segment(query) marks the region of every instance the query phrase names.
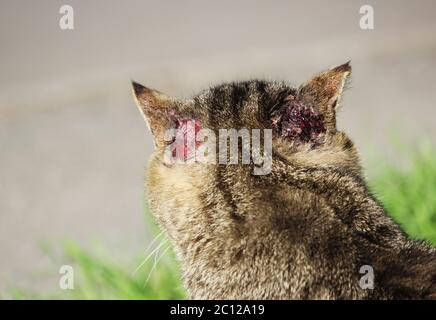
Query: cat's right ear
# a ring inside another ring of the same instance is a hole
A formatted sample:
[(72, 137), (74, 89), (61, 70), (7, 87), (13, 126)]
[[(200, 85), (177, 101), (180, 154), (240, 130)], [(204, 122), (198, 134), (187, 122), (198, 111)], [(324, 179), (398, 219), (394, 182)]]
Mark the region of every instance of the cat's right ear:
[(156, 90), (150, 89), (136, 82), (132, 81), (132, 88), (134, 97), (138, 107), (155, 139), (155, 142), (158, 146), (164, 143), (165, 130), (173, 127), (176, 120), (176, 109), (175, 105), (176, 100)]
[(301, 101), (307, 105), (312, 107), (323, 115), (325, 124), (329, 132), (330, 131), (336, 131), (336, 109), (345, 87), (351, 73), (351, 69), (350, 61), (346, 62), (346, 63), (326, 71), (320, 73), (316, 75), (306, 83), (299, 88), (298, 97)]

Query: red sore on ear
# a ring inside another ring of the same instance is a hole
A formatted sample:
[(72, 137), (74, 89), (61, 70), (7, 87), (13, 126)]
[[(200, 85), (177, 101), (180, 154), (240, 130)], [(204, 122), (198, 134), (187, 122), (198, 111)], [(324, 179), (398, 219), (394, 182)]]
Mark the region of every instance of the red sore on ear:
[(311, 108), (306, 106), (300, 101), (296, 100), (295, 97), (289, 97), (286, 101), (280, 108), (272, 113), (272, 119), (273, 131), (277, 136), (301, 143), (315, 142), (317, 137), (326, 131), (323, 116), (315, 111)]
[[(188, 160), (188, 155), (192, 155), (195, 156), (195, 151), (197, 147), (202, 143), (196, 140), (197, 133), (201, 130), (201, 126), (199, 120), (189, 119), (178, 119), (176, 126), (176, 135), (174, 143), (174, 148), (172, 151), (172, 155), (174, 159), (184, 161)], [(189, 141), (194, 141), (194, 144), (193, 144)], [(193, 150), (190, 149), (193, 148)]]

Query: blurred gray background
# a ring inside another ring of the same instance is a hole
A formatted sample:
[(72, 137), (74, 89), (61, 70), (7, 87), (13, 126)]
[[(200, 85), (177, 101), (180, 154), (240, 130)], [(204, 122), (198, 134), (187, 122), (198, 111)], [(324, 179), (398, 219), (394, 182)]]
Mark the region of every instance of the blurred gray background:
[[(58, 266), (53, 266), (37, 245), (42, 241), (54, 244), (67, 237), (87, 247), (99, 242), (119, 264), (129, 264), (147, 245), (149, 239), (144, 218), (143, 173), (147, 158), (152, 149), (152, 140), (131, 96), (130, 79), (179, 97), (184, 97), (210, 85), (223, 81), (258, 77), (269, 79), (288, 80), (297, 85), (319, 71), (352, 60), (353, 72), (352, 88), (346, 92), (339, 118), (339, 127), (347, 131), (361, 149), (366, 161), (371, 147), (381, 151), (391, 160), (390, 133), (396, 131), (402, 144), (417, 145), (422, 138), (435, 142), (436, 62), (436, 1), (306, 1), (37, 1), (1, 1), (0, 12), (0, 292), (10, 287), (27, 286), (38, 292), (58, 290)], [(359, 7), (370, 3), (375, 11), (375, 30), (361, 30)], [(59, 9), (64, 3), (74, 7), (74, 30), (61, 30)]]

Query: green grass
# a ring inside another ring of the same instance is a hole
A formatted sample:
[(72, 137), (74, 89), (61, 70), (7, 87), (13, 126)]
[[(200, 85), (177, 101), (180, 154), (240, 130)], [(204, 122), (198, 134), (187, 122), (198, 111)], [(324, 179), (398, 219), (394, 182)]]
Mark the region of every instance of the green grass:
[[(158, 264), (154, 265), (154, 254), (135, 274), (128, 268), (123, 268), (107, 259), (102, 259), (93, 254), (82, 249), (73, 243), (69, 243), (65, 248), (65, 252), (68, 259), (71, 260), (74, 267), (76, 277), (74, 290), (65, 290), (65, 293), (71, 295), (67, 298), (76, 299), (181, 299), (185, 298), (185, 294), (180, 282), (179, 270), (173, 254), (169, 251), (160, 259)], [(159, 257), (163, 251), (161, 250), (156, 257)], [(135, 266), (141, 264), (141, 259)]]
[[(62, 299), (182, 299), (187, 296), (181, 286), (178, 264), (175, 260), (173, 253), (169, 251), (157, 265), (146, 283), (146, 279), (153, 268), (154, 258), (149, 259), (134, 277), (131, 268), (124, 267), (99, 256), (95, 253), (87, 251), (72, 243), (68, 243), (64, 248), (65, 257), (75, 269), (75, 290), (65, 290), (61, 293), (50, 297)], [(413, 237), (426, 240), (436, 245), (436, 153), (434, 149), (428, 148), (414, 153), (409, 158), (409, 164), (406, 168), (400, 169), (392, 165), (377, 166), (372, 169), (377, 172), (369, 183), (371, 189), (383, 203), (393, 218)], [(17, 298), (29, 298), (22, 290), (12, 293)], [(140, 265), (140, 259), (136, 265)], [(147, 219), (150, 224), (151, 219)]]
[(423, 147), (408, 156), (409, 160), (405, 168), (401, 169), (391, 165), (383, 165), (377, 172), (369, 184), (371, 189), (381, 201), (390, 214), (402, 227), (409, 235), (416, 239), (426, 240), (436, 246), (436, 151), (430, 147)]
[[(178, 264), (173, 253), (169, 249), (162, 255), (168, 244), (162, 246), (157, 255), (152, 254), (144, 264), (144, 258), (154, 250), (149, 250), (133, 263), (127, 266), (123, 266), (109, 258), (108, 254), (96, 249), (89, 251), (72, 242), (65, 242), (62, 246), (62, 254), (54, 254), (54, 248), (45, 244), (43, 250), (53, 260), (53, 265), (58, 266), (65, 264), (72, 266), (74, 270), (74, 290), (63, 290), (59, 288), (56, 279), (54, 283), (55, 287), (52, 294), (46, 294), (42, 295), (22, 288), (9, 290), (8, 294), (2, 298), (25, 299), (115, 299), (129, 299), (133, 300), (142, 299), (186, 299), (186, 294), (181, 284)], [(155, 265), (155, 257), (160, 257), (159, 262)], [(135, 272), (136, 266), (142, 266)], [(63, 275), (59, 274), (59, 278)]]

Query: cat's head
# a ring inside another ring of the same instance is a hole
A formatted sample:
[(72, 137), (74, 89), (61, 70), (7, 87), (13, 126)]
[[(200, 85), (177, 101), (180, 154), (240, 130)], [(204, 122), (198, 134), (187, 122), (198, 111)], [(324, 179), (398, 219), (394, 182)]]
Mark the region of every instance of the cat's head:
[[(336, 111), (348, 78), (351, 72), (351, 66), (347, 63), (316, 75), (298, 88), (294, 88), (285, 83), (261, 81), (257, 80), (223, 84), (208, 89), (191, 98), (183, 100), (174, 98), (133, 82), (134, 96), (145, 119), (154, 136), (156, 147), (149, 164), (148, 175), (148, 195), (153, 213), (170, 229), (187, 228), (186, 223), (199, 223), (191, 213), (195, 209), (213, 205), (214, 199), (204, 201), (207, 196), (203, 193), (214, 193), (214, 188), (242, 188), (249, 183), (249, 176), (257, 165), (248, 159), (248, 163), (242, 163), (241, 145), (237, 147), (240, 152), (237, 164), (220, 163), (219, 154), (222, 143), (219, 132), (224, 129), (246, 130), (252, 139), (254, 129), (260, 129), (262, 138), (268, 137), (266, 130), (271, 129), (272, 157), (279, 156), (304, 166), (333, 166), (358, 173), (360, 169), (356, 150), (348, 137), (336, 128)], [(211, 161), (197, 161), (195, 151), (205, 146), (208, 148), (206, 154), (216, 159), (215, 163)], [(222, 202), (234, 201), (223, 197)], [(216, 152), (211, 152), (211, 144)], [(251, 140), (247, 140), (249, 149)], [(199, 133), (204, 133), (198, 140)]]
[[(203, 136), (215, 133), (216, 153), (218, 160), (219, 144), (219, 131), (224, 129), (247, 130), (250, 135), (253, 129), (272, 129), (272, 148), (279, 150), (281, 154), (303, 164), (344, 166), (348, 168), (358, 168), (352, 144), (345, 134), (336, 129), (336, 113), (341, 96), (351, 71), (351, 66), (347, 63), (317, 75), (297, 89), (284, 83), (260, 81), (256, 80), (218, 85), (204, 91), (189, 99), (177, 99), (133, 82), (133, 90), (138, 106), (154, 136), (156, 149), (154, 154), (163, 156), (166, 151), (174, 155), (176, 151), (181, 151), (177, 159), (186, 158), (188, 151), (195, 151), (209, 140)], [(189, 146), (187, 142), (190, 127), (193, 131), (194, 145)], [(200, 138), (197, 132), (209, 130), (209, 131)], [(176, 136), (185, 140), (176, 141)]]

